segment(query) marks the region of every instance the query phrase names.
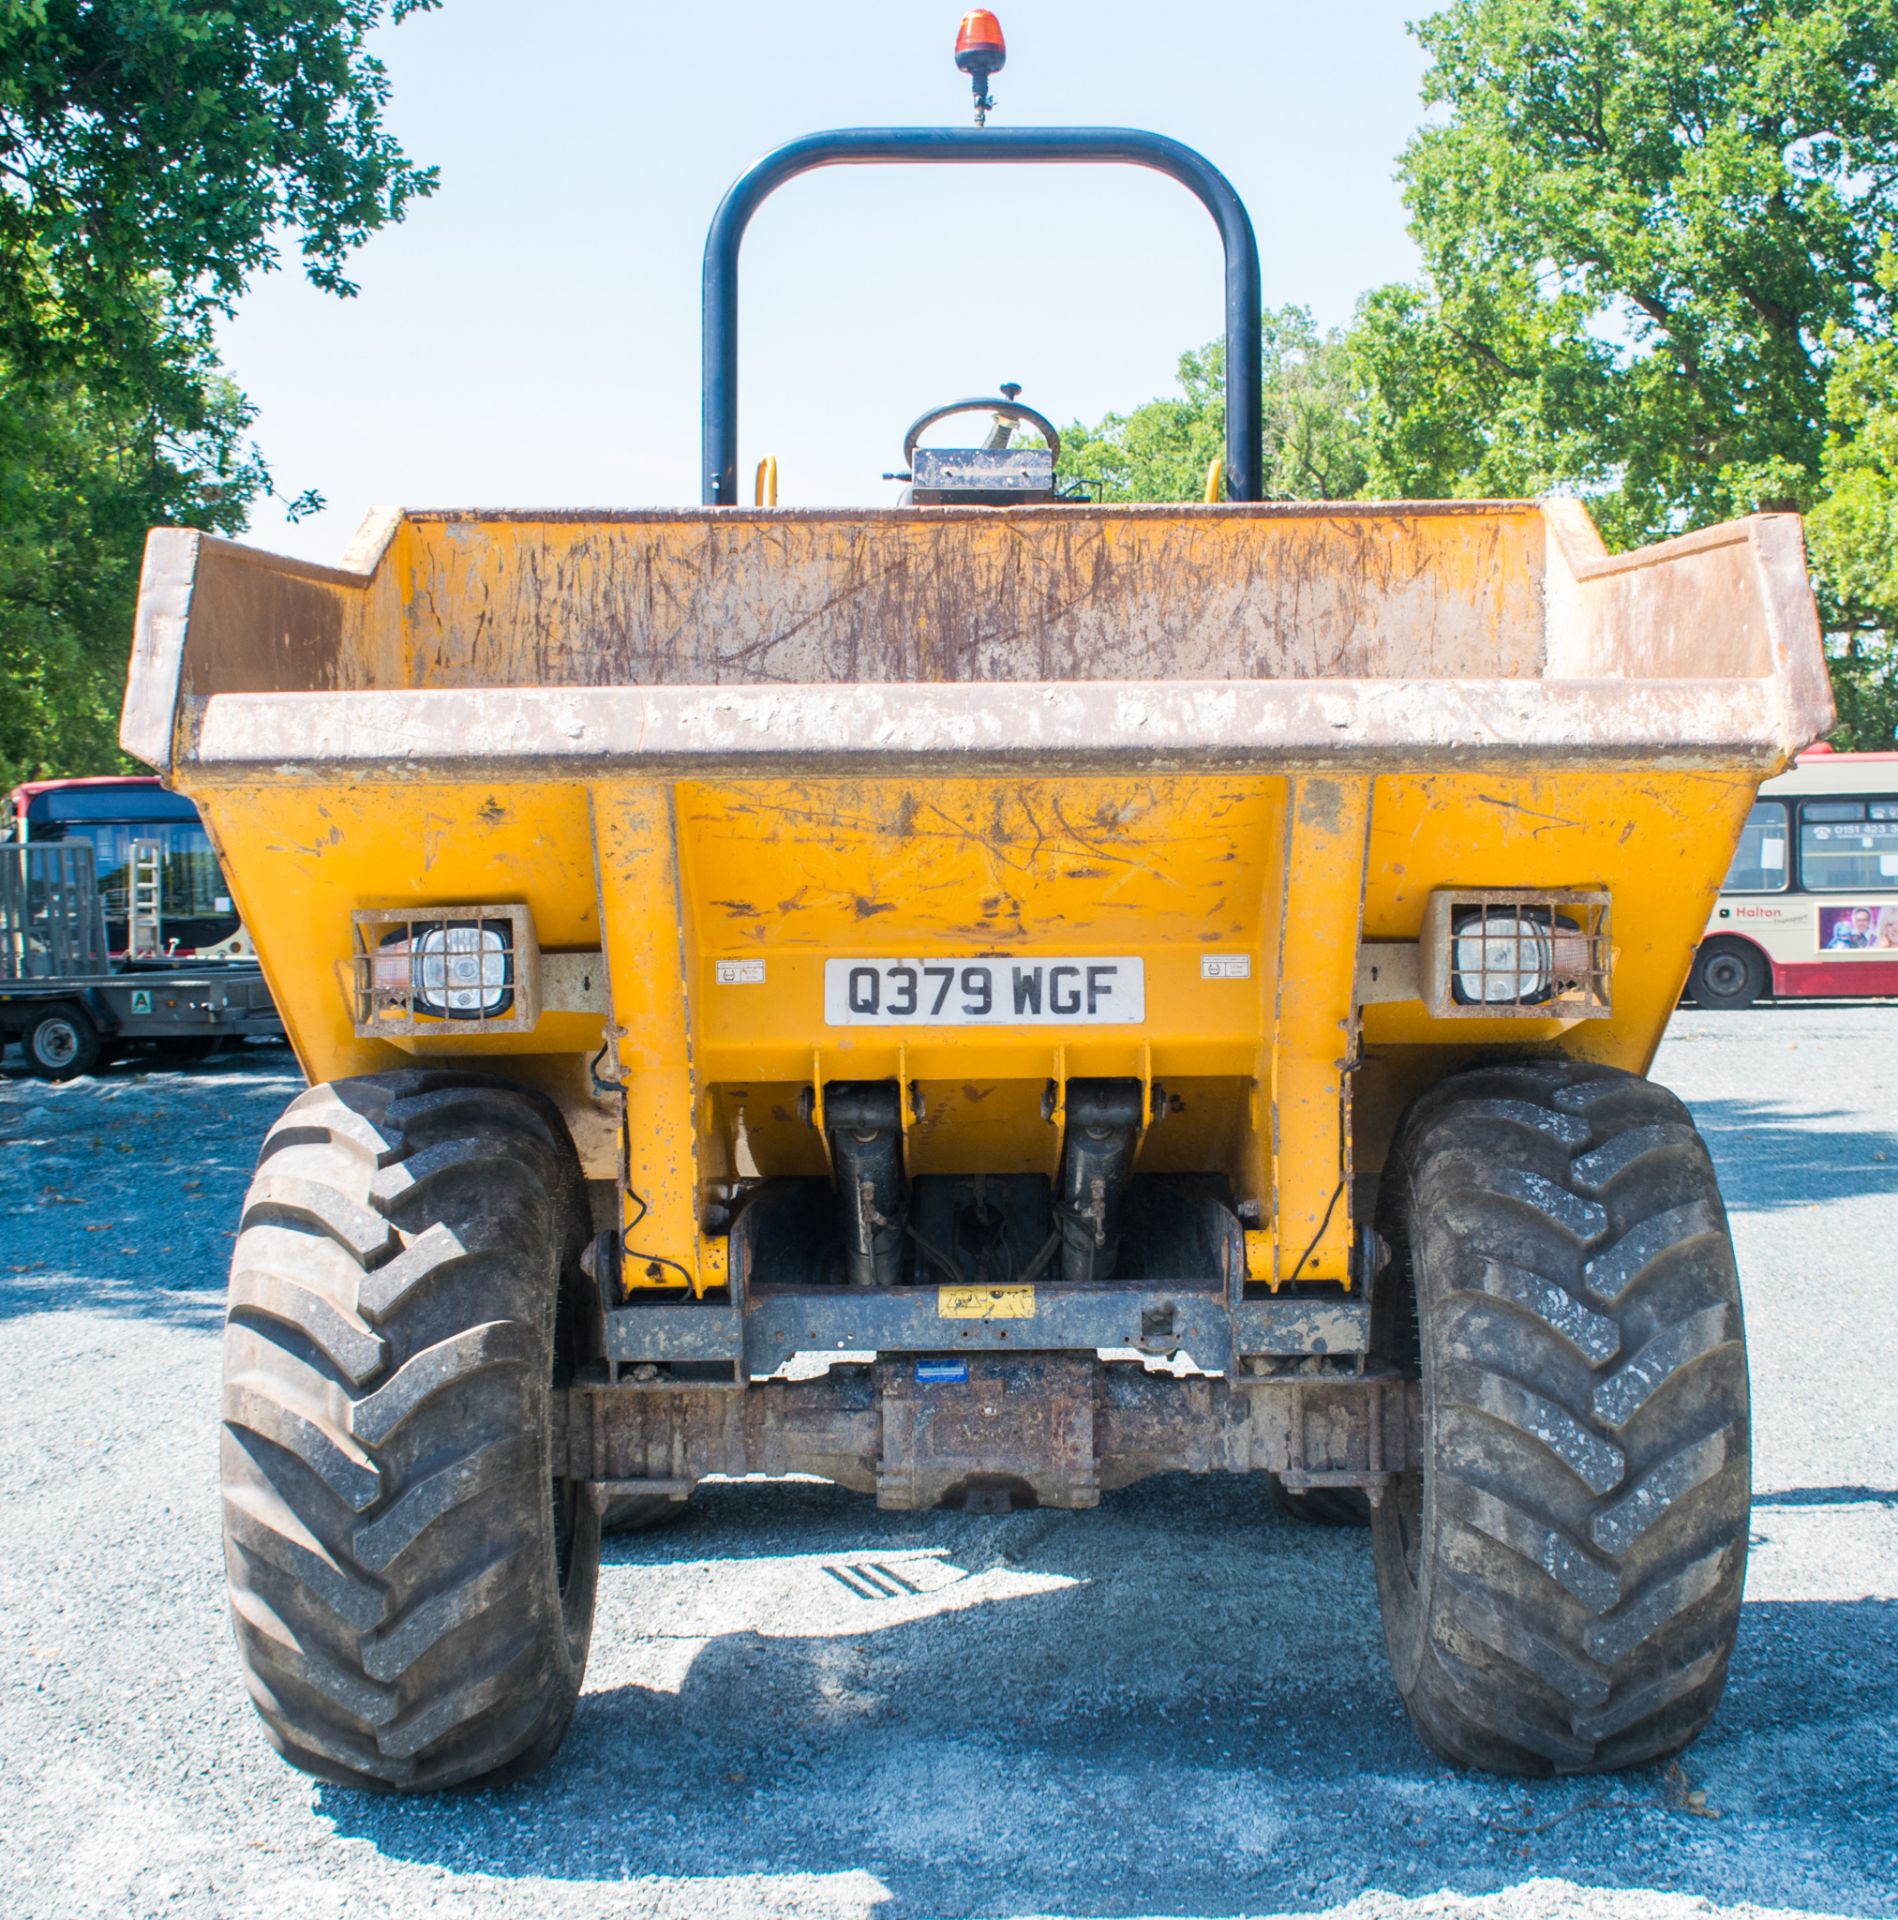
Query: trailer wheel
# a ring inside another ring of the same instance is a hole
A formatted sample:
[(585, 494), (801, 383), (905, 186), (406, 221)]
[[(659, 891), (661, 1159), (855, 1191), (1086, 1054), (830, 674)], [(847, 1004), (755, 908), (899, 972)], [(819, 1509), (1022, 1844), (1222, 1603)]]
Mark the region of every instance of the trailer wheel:
[(1510, 1774), (1612, 1771), (1668, 1756), (1690, 1743), (1716, 1708), (1737, 1628), (1748, 1536), (1750, 1409), (1737, 1272), (1713, 1166), (1684, 1106), (1663, 1088), (1607, 1067), (1554, 1059), (1484, 1068), (1450, 1077), (1416, 1101), (1400, 1128), (1380, 1189), (1379, 1231), (1395, 1252), (1374, 1304), (1378, 1351), (1422, 1382), (1421, 1453), (1373, 1512), (1373, 1543), (1381, 1605), (1397, 1686), (1423, 1740), (1448, 1760)]
[(101, 1036), (97, 1026), (81, 1007), (61, 1004), (37, 1013), (22, 1034), (22, 1048), (31, 1071), (48, 1080), (61, 1081), (89, 1074), (101, 1063)]
[(1707, 1010), (1743, 1010), (1754, 1006), (1771, 985), (1769, 969), (1760, 952), (1745, 941), (1715, 938), (1702, 944), (1693, 966), (1689, 988), (1696, 1005)]
[(538, 1095), (499, 1081), (414, 1070), (315, 1086), (292, 1103), (265, 1140), (234, 1253), (225, 1344), (223, 1481), (228, 1585), (244, 1675), (274, 1744), (296, 1766), (350, 1786), (425, 1791), (525, 1774), (554, 1753), (574, 1707), (588, 1655), (599, 1554), (599, 1523), (586, 1484), (568, 1477), (552, 1450), (554, 1392), (593, 1353), (577, 1263), (589, 1227), (578, 1165), (557, 1111)]

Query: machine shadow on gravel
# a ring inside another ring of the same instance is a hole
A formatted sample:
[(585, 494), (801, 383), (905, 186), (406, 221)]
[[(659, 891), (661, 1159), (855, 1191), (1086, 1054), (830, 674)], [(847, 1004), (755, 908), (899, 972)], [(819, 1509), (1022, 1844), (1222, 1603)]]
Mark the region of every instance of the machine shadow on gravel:
[(1801, 1508), (1870, 1505), (1898, 1507), (1898, 1490), (1875, 1488), (1862, 1485), (1799, 1488), (1755, 1496), (1754, 1512), (1776, 1508)]
[(76, 1288), (82, 1288), (83, 1303), (94, 1310), (215, 1336), (224, 1320), (224, 1290), (221, 1280), (200, 1288), (163, 1288), (151, 1286), (138, 1272), (121, 1275), (89, 1275), (79, 1281), (71, 1271), (55, 1269), (18, 1277), (0, 1270), (0, 1324), (22, 1316), (71, 1310)]
[[(953, 1514), (878, 1515), (828, 1486), (710, 1486), (668, 1538), (616, 1542), (602, 1578), (608, 1608), (617, 1570), (681, 1559), (733, 1565), (764, 1556), (836, 1557), (848, 1565), (939, 1551), (973, 1575), (998, 1564), (1076, 1584), (878, 1629), (875, 1604), (831, 1634), (783, 1638), (749, 1629), (709, 1641), (675, 1692), (614, 1686), (584, 1695), (563, 1751), (538, 1779), (435, 1804), (319, 1786), (315, 1809), (340, 1835), (368, 1840), (386, 1856), (471, 1873), (573, 1881), (773, 1875), (872, 1875), (891, 1895), (878, 1914), (1221, 1915), (1325, 1910), (1360, 1893), (1488, 1895), (1539, 1878), (1613, 1891), (1660, 1889), (1714, 1901), (1898, 1915), (1888, 1810), (1898, 1793), (1889, 1746), (1866, 1734), (1898, 1721), (1898, 1604), (1882, 1601), (1748, 1604), (1724, 1707), (1684, 1764), (1720, 1818), (1691, 1813), (1663, 1769), (1541, 1782), (1489, 1778), (1440, 1765), (1415, 1740), (1384, 1666), (1363, 1534), (1311, 1536), (1243, 1481), (1162, 1481), (1112, 1496), (1092, 1515), (1024, 1514), (985, 1534)], [(1188, 1567), (1202, 1532), (1270, 1563), (1242, 1593), (1218, 1580), (1119, 1579), (1095, 1527), (1141, 1528), (1151, 1518), (1153, 1553)], [(1848, 1744), (1864, 1752), (1863, 1794), (1844, 1802), (1799, 1752)], [(1298, 1568), (1330, 1596), (1330, 1613), (1285, 1584)], [(1166, 1593), (1181, 1601), (1163, 1624), (1154, 1610)], [(1347, 1822), (1351, 1865), (1336, 1865)]]
[(137, 1062), (123, 1062), (83, 1080), (56, 1085), (36, 1080), (0, 1080), (0, 1150), (14, 1178), (0, 1238), (0, 1323), (31, 1314), (92, 1311), (215, 1335), (223, 1324), (232, 1237), (229, 1224), (254, 1163), (259, 1126), (301, 1082), (287, 1048), (257, 1046), (231, 1050), (180, 1073), (145, 1072)]
[[(1898, 1132), (1864, 1127), (1837, 1129), (1841, 1111), (1802, 1109), (1795, 1100), (1717, 1097), (1694, 1100), (1693, 1113), (1721, 1175), (1722, 1194), (1729, 1213), (1785, 1211), (1861, 1196), (1891, 1196), (1898, 1187)], [(1814, 1149), (1824, 1142), (1824, 1158)]]

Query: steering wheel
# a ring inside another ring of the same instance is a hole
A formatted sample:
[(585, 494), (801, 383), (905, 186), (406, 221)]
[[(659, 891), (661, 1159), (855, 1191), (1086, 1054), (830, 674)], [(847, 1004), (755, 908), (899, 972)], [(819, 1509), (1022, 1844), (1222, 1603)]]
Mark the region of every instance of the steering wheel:
[(1043, 414), (1016, 401), (1011, 394), (1007, 397), (962, 399), (933, 409), (919, 417), (908, 429), (904, 439), (904, 466), (911, 466), (922, 434), (936, 422), (954, 415), (971, 412), (985, 412), (1031, 425), (1043, 435), (1058, 463), (1061, 443), (1059, 432)]

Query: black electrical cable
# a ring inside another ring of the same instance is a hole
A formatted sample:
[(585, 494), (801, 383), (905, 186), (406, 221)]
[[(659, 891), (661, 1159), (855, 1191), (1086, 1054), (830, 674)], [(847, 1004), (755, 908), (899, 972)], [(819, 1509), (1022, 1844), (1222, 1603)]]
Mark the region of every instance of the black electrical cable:
[(1316, 1233), (1296, 1264), (1286, 1284), (1296, 1284), (1305, 1265), (1325, 1235), (1346, 1185), (1346, 1158), (1349, 1136), (1351, 1076), (1361, 1067), (1361, 1060), (1351, 1059), (1344, 1067), (1339, 1084), (1339, 1178)]
[(1062, 1237), (1058, 1226), (1030, 1260), (1018, 1277), (1020, 1284), (1029, 1284), (1035, 1281), (1051, 1262), (1060, 1249)]
[(600, 1061), (605, 1057), (612, 1043), (610, 1038), (602, 1042), (602, 1046), (589, 1063), (588, 1070), (593, 1094), (597, 1098), (605, 1098), (619, 1091), (619, 1087), (600, 1078), (597, 1071)]
[(693, 1275), (681, 1263), (655, 1254), (640, 1252), (627, 1244), (633, 1231), (638, 1227), (650, 1210), (649, 1205), (628, 1183), (625, 1189), (627, 1196), (639, 1207), (639, 1212), (622, 1232), (623, 1258), (628, 1261), (643, 1261), (649, 1266), (669, 1268), (678, 1273), (688, 1288), (695, 1288)]
[(948, 1256), (926, 1239), (913, 1226), (905, 1225), (905, 1232), (929, 1261), (947, 1276), (948, 1284), (964, 1285), (964, 1276), (959, 1266)]
[(1341, 1178), (1334, 1190), (1317, 1231), (1297, 1263), (1286, 1284), (1296, 1284), (1304, 1266), (1316, 1249), (1329, 1226), (1337, 1204), (1344, 1191), (1344, 1180)]

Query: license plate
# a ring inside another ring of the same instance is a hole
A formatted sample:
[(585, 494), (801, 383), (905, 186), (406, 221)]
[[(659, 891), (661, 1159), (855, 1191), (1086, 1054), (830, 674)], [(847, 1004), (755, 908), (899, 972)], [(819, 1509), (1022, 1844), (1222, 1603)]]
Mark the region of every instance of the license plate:
[(1144, 1020), (1144, 966), (1140, 957), (1030, 958), (828, 960), (824, 976), (825, 1020), (828, 1025), (1022, 1026), (1027, 1025), (1136, 1024)]

